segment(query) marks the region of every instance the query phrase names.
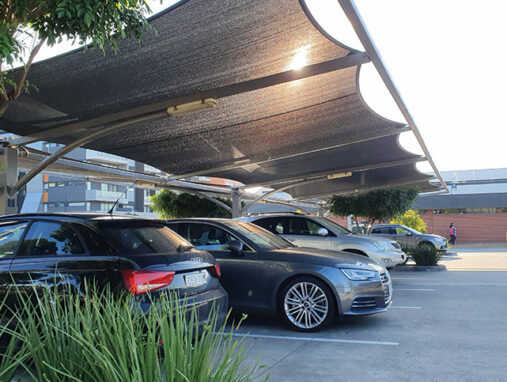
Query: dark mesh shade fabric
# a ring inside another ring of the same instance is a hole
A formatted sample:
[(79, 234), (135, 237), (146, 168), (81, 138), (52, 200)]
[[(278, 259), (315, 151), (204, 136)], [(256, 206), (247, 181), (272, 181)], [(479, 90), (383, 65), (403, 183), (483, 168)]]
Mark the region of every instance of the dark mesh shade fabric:
[(332, 194), (347, 194), (379, 188), (393, 187), (408, 184), (418, 186), (421, 191), (431, 191), (436, 189), (427, 182), (433, 177), (423, 175), (419, 173), (413, 164), (396, 166), (365, 171), (354, 172), (351, 176), (333, 180), (325, 179), (319, 182), (294, 187), (287, 190), (294, 198), (319, 198), (328, 196)]
[(153, 166), (179, 177), (201, 174), (230, 178), (248, 185), (270, 185), (276, 187), (299, 179), (345, 171), (359, 171), (351, 177), (295, 187), (287, 191), (298, 197), (337, 192), (348, 189), (380, 187), (393, 183), (425, 181), (426, 177), (416, 170), (412, 163), (422, 158), (402, 150), (397, 143), (398, 133), (407, 129), (405, 125), (386, 120), (375, 114), (364, 104), (357, 87), (358, 64), (347, 64), (337, 70), (324, 70), (307, 77), (286, 82), (275, 76), (290, 71), (299, 60), (308, 65), (356, 59), (360, 53), (349, 51), (326, 38), (312, 23), (297, 0), (187, 0), (151, 19), (151, 24), (158, 33), (146, 32), (141, 45), (135, 41), (121, 41), (118, 52), (102, 53), (92, 49), (76, 51), (35, 64), (29, 72), (29, 79), (39, 90), (12, 103), (0, 121), (0, 128), (21, 135), (42, 135), (50, 129), (66, 126), (64, 132), (51, 136), (50, 141), (68, 143), (87, 134), (89, 128), (99, 128), (115, 122), (163, 111), (169, 106), (209, 97), (217, 98), (218, 107), (182, 115), (167, 115), (118, 129), (111, 134), (89, 143), (85, 147), (130, 158)]
[[(83, 119), (100, 116), (197, 93), (201, 91), (265, 76), (289, 70), (293, 56), (302, 49), (306, 51), (307, 64), (313, 64), (344, 56), (349, 52), (323, 37), (306, 16), (297, 0), (188, 0), (154, 18), (150, 23), (157, 32), (145, 32), (141, 46), (137, 41), (127, 40), (119, 42), (119, 51), (104, 54), (96, 50), (74, 52), (36, 64), (30, 69), (29, 80), (40, 89), (31, 96), (38, 101), (64, 114)], [(5, 116), (8, 120), (36, 122), (31, 115), (16, 113), (13, 107)]]
[(299, 181), (319, 175), (323, 176), (350, 171), (362, 171), (380, 166), (390, 167), (395, 166), (400, 162), (415, 162), (421, 160), (419, 156), (401, 150), (397, 142), (397, 135), (383, 137), (350, 144), (347, 144), (311, 152), (304, 154), (290, 156), (279, 159), (273, 159), (253, 164), (248, 164), (227, 170), (213, 173), (213, 176), (236, 179), (242, 182), (247, 182), (252, 185), (268, 185), (274, 187), (282, 187), (289, 183)]

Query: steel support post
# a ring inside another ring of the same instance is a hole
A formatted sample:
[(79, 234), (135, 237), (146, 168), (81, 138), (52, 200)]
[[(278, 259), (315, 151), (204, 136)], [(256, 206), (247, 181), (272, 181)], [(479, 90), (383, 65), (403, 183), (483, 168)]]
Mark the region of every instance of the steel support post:
[(241, 196), (240, 192), (238, 188), (234, 188), (232, 191), (232, 218), (236, 218), (241, 216), (242, 207), (241, 209)]
[(17, 164), (18, 158), (18, 154), (17, 149), (6, 147), (2, 147), (0, 150), (0, 215), (13, 214), (17, 213), (16, 198), (15, 194), (11, 197), (9, 194), (9, 188), (12, 187), (16, 184), (18, 176), (18, 168)]
[[(143, 188), (137, 187), (135, 188), (134, 189), (134, 211), (137, 212), (144, 212), (144, 205), (145, 191)], [(135, 160), (134, 169), (135, 171), (140, 173), (144, 173), (145, 167), (143, 163), (136, 161)]]
[(347, 227), (351, 232), (352, 230), (352, 215), (348, 215), (347, 218)]

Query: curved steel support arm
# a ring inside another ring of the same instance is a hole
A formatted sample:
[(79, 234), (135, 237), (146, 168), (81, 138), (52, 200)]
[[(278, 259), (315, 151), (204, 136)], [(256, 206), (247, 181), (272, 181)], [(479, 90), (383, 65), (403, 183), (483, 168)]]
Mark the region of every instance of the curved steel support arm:
[(243, 212), (253, 205), (264, 200), (268, 197), (278, 192), (280, 192), (290, 188), (306, 184), (315, 183), (313, 182), (321, 181), (324, 179), (336, 179), (353, 175), (351, 172), (343, 172), (345, 173), (331, 174), (323, 176), (314, 177), (310, 179), (305, 179), (298, 182), (288, 184), (288, 185), (275, 189), (264, 194), (260, 196), (256, 199), (249, 203), (244, 206), (241, 211)]
[(128, 126), (135, 123), (143, 122), (168, 116), (165, 111), (162, 112), (158, 112), (138, 117), (112, 124), (106, 127), (96, 127), (91, 133), (68, 144), (45, 159), (32, 169), (13, 186), (8, 188), (8, 194), (12, 196), (43, 170), (63, 156), (71, 151), (97, 139), (110, 134), (122, 127)]
[(349, 19), (359, 39), (390, 93), (412, 130), (422, 149), (427, 160), (430, 164), (441, 184), (444, 189), (449, 192), (446, 184), (438, 170), (429, 152), (420, 132), (399, 91), (395, 84), (393, 79), (386, 66), (379, 51), (376, 46), (356, 5), (354, 0), (338, 0), (343, 10)]
[(217, 199), (213, 197), (197, 191), (189, 191), (187, 192), (193, 193), (198, 196), (206, 199), (220, 206), (228, 211), (232, 213), (232, 208), (226, 204)]

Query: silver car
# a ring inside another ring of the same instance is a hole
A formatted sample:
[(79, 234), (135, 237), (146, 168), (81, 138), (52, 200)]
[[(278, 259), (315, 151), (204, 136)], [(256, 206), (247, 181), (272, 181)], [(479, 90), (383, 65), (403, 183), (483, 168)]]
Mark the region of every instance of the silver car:
[(260, 226), (282, 237), (298, 246), (334, 250), (338, 250), (366, 256), (387, 268), (391, 268), (398, 264), (404, 263), (406, 259), (406, 254), (402, 252), (401, 247), (396, 241), (366, 236), (353, 235), (350, 231), (338, 224), (328, 219), (316, 216), (297, 214), (270, 214), (238, 218), (241, 220), (248, 221)]
[(387, 238), (392, 240), (396, 240), (402, 247), (409, 247), (414, 248), (420, 246), (434, 246), (439, 251), (447, 252), (447, 239), (438, 235), (428, 234), (424, 234), (412, 228), (407, 227), (403, 225), (387, 224), (385, 225), (377, 225), (372, 228), (371, 234)]

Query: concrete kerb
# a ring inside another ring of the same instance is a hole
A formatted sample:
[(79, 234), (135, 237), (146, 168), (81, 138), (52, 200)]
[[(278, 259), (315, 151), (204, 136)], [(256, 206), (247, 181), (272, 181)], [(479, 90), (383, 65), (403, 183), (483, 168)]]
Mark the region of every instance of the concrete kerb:
[(427, 266), (405, 265), (401, 266), (396, 266), (388, 271), (391, 273), (396, 272), (432, 272), (447, 271), (447, 267), (445, 265)]
[(461, 244), (456, 244), (448, 248), (456, 250), (472, 248), (505, 248), (507, 247), (507, 243), (465, 243)]

